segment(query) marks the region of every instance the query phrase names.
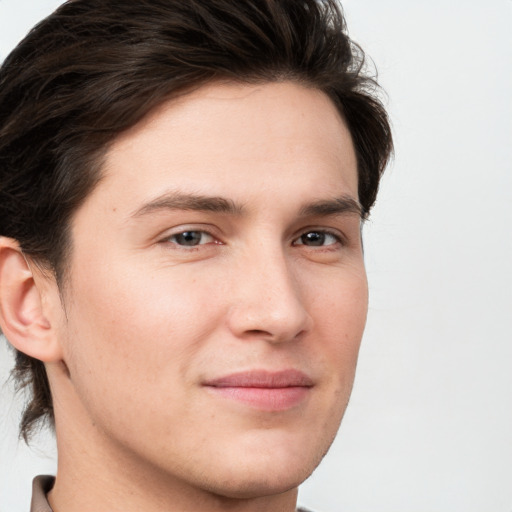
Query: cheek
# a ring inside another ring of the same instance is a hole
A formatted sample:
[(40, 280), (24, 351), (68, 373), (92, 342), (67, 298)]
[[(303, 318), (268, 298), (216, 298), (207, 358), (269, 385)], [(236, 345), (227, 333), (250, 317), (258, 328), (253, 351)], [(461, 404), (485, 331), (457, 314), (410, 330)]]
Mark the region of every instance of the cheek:
[[(98, 392), (112, 393), (116, 388), (120, 394), (122, 389), (136, 387), (135, 392), (169, 388), (176, 379), (186, 379), (190, 361), (199, 350), (207, 336), (215, 326), (218, 313), (207, 298), (212, 296), (182, 272), (134, 271), (130, 264), (107, 272), (97, 271), (73, 282), (73, 297), (69, 317), (69, 363), (82, 381), (90, 387), (92, 382)], [(96, 377), (91, 379), (93, 372)]]
[(363, 265), (357, 265), (348, 272), (333, 276), (322, 290), (316, 292), (313, 304), (313, 316), (315, 320), (315, 328), (320, 339), (325, 340), (325, 347), (323, 355), (324, 363), (330, 368), (331, 372), (338, 380), (343, 388), (351, 387), (356, 365), (361, 340), (365, 327), (368, 305), (368, 289), (365, 271)]
[[(207, 297), (211, 297), (207, 281), (198, 286), (198, 278), (177, 269), (163, 269), (147, 268), (143, 265), (129, 263), (123, 266), (119, 264), (113, 269), (103, 275), (99, 272), (78, 281), (73, 292), (77, 298), (75, 310), (80, 312), (82, 318), (89, 314), (94, 320), (94, 326), (105, 330), (117, 340), (117, 333), (127, 336), (126, 342), (138, 337), (151, 338), (154, 344), (160, 343), (167, 345), (177, 331), (186, 334), (201, 326), (198, 321), (213, 312)], [(144, 348), (148, 347), (143, 343), (136, 343)]]

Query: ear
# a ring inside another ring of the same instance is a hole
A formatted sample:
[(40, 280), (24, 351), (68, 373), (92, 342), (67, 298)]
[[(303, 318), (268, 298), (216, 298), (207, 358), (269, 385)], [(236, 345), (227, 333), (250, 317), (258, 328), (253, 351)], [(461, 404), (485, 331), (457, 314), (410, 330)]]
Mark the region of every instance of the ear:
[(44, 310), (48, 300), (56, 300), (48, 295), (56, 295), (51, 291), (52, 287), (49, 279), (43, 276), (40, 272), (34, 273), (35, 265), (30, 265), (21, 250), (17, 241), (4, 237), (0, 237), (0, 326), (8, 341), (18, 350), (36, 359), (46, 362), (55, 362), (62, 359), (62, 355), (55, 327)]

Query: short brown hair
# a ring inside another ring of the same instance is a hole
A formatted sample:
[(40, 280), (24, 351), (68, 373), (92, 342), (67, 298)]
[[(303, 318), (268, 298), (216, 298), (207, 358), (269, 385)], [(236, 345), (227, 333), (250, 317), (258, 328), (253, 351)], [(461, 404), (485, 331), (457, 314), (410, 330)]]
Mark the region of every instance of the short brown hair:
[[(290, 80), (324, 91), (335, 104), (346, 121), (352, 136), (358, 163), (359, 199), (365, 213), (369, 212), (375, 201), (381, 175), (392, 151), (392, 140), (387, 115), (376, 94), (377, 84), (364, 71), (364, 53), (348, 38), (342, 12), (335, 0), (70, 0), (36, 26), (8, 57), (0, 70), (0, 235), (17, 239), (25, 254), (53, 273), (60, 285), (65, 277), (66, 261), (72, 246), (69, 231), (69, 219), (100, 179), (102, 158), (115, 138), (165, 101), (212, 81), (227, 80), (250, 83)], [(20, 432), (26, 441), (37, 422), (43, 418), (53, 423), (52, 400), (45, 368), (42, 362), (17, 351), (13, 374), (20, 388), (26, 387), (32, 394), (21, 421)]]

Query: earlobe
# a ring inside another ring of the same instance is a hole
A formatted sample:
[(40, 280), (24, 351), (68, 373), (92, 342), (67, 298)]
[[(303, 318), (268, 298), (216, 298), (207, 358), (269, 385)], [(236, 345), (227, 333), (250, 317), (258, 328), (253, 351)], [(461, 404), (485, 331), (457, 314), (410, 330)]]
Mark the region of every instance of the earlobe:
[(43, 286), (38, 286), (33, 270), (15, 240), (0, 237), (0, 325), (8, 341), (18, 350), (34, 358), (47, 362), (54, 362), (61, 359), (60, 349), (54, 327), (43, 309)]

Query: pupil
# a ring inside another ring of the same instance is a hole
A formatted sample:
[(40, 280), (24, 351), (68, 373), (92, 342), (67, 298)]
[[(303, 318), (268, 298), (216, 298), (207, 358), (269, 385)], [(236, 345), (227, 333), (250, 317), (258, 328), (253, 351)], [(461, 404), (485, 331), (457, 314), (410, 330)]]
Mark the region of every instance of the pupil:
[(184, 232), (176, 235), (176, 240), (180, 245), (193, 246), (198, 245), (201, 240), (201, 233), (194, 231)]
[(311, 232), (304, 235), (303, 234), (302, 240), (304, 244), (315, 246), (320, 246), (324, 244), (325, 240), (325, 234), (316, 232)]

